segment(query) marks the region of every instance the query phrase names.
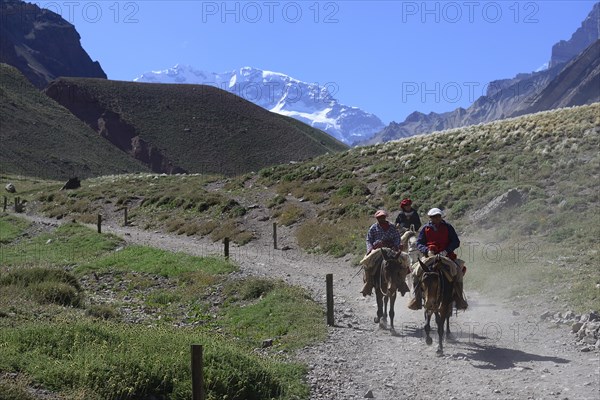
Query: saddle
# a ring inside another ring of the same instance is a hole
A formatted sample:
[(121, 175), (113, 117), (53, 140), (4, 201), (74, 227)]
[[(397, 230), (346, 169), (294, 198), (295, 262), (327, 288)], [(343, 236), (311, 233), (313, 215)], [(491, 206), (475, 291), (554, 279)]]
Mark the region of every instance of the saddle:
[(409, 267), (410, 263), (408, 254), (400, 252), (397, 252), (389, 248), (381, 248), (373, 251), (364, 257), (359, 263), (364, 266), (365, 272), (365, 280), (367, 276), (373, 276), (377, 273), (377, 269), (385, 262), (395, 267), (397, 273), (395, 281), (402, 295), (409, 291), (404, 278), (409, 271)]
[(380, 266), (383, 261), (387, 261), (393, 263), (398, 263), (400, 268), (404, 268), (408, 271), (410, 263), (408, 254), (401, 252), (397, 252), (389, 248), (381, 248), (374, 250), (363, 258), (360, 262), (364, 267), (367, 274), (372, 275), (374, 274), (376, 269)]
[[(458, 272), (458, 265), (454, 261), (447, 257), (439, 256), (439, 257), (444, 267), (441, 270), (447, 278), (449, 282), (453, 282)], [(419, 278), (423, 274), (423, 270), (420, 264), (418, 262), (413, 264), (412, 269), (414, 275)], [(431, 267), (436, 260), (437, 256), (429, 257), (422, 261), (427, 267)]]

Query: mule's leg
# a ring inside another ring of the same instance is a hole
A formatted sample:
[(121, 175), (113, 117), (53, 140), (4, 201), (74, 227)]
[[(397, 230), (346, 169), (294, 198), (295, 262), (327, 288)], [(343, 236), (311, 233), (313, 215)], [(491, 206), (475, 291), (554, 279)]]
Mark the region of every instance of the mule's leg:
[(444, 327), (445, 319), (442, 315), (441, 313), (437, 312), (435, 314), (436, 318), (436, 322), (438, 330), (438, 347), (436, 351), (436, 354), (440, 356), (443, 355), (443, 345)]
[(450, 329), (450, 325), (449, 322), (452, 312), (451, 308), (450, 311), (447, 312), (445, 320), (446, 320), (446, 340), (449, 341), (455, 341), (455, 338)]
[(426, 335), (426, 341), (427, 345), (431, 345), (432, 343), (432, 339), (430, 336), (430, 332), (431, 328), (430, 326), (431, 312), (428, 312), (426, 309), (425, 312), (425, 320), (426, 322), (424, 328)]
[(383, 301), (381, 291), (376, 287), (375, 289), (376, 293), (377, 311), (377, 315), (374, 319), (374, 323), (379, 323), (381, 318), (383, 314)]
[(385, 296), (383, 296), (384, 307), (383, 312), (382, 318), (383, 316), (384, 321), (387, 320), (388, 310), (388, 300), (389, 300), (387, 295)]
[(389, 310), (390, 324), (390, 329), (392, 333), (395, 333), (394, 325), (393, 323), (395, 314), (394, 309), (395, 302), (396, 298), (396, 291), (393, 291), (392, 293), (387, 296), (389, 296), (390, 306)]

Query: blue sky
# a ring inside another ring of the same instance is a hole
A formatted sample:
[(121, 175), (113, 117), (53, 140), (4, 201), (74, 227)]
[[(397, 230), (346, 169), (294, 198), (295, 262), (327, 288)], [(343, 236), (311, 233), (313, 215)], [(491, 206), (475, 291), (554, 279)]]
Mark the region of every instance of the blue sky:
[(568, 40), (591, 10), (594, 1), (253, 1), (65, 1), (36, 1), (40, 6), (57, 12), (74, 24), (82, 39), (82, 45), (94, 61), (98, 60), (110, 79), (131, 80), (142, 73), (184, 64), (209, 72), (223, 72), (246, 66), (284, 73), (300, 80), (326, 85), (343, 104), (359, 107), (380, 117), (386, 123), (403, 121), (412, 111), (431, 112), (449, 111), (459, 106), (466, 107), (482, 94), (490, 81), (536, 70), (550, 59), (552, 45), (560, 40)]

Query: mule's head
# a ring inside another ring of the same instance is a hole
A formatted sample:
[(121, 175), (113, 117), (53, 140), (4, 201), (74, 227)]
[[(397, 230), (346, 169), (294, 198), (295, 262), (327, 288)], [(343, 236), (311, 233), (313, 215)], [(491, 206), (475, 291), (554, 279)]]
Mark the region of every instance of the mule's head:
[(441, 296), (440, 286), (440, 271), (437, 264), (438, 260), (428, 268), (419, 258), (419, 262), (423, 270), (423, 273), (421, 277), (420, 284), (422, 292), (424, 304), (424, 308), (427, 310), (435, 310), (439, 304), (441, 299), (438, 297)]
[(422, 274), (421, 282), (421, 286), (423, 297), (424, 305), (425, 309), (430, 310), (434, 310), (439, 303), (438, 297), (439, 295), (439, 277), (438, 272), (426, 272)]

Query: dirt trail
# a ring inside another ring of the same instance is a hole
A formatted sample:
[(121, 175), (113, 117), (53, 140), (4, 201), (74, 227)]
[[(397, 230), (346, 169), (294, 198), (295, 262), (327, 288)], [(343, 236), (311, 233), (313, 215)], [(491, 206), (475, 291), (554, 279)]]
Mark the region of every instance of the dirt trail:
[[(329, 328), (329, 337), (325, 342), (302, 350), (297, 356), (310, 366), (311, 399), (335, 400), (371, 398), (378, 399), (542, 399), (579, 400), (600, 398), (600, 358), (598, 353), (584, 353), (577, 350), (567, 328), (540, 321), (539, 312), (533, 309), (516, 309), (510, 303), (493, 301), (480, 294), (468, 291), (468, 275), (465, 284), (470, 306), (467, 311), (451, 318), (451, 326), (457, 341), (445, 343), (443, 357), (436, 357), (437, 332), (433, 321), (433, 346), (426, 346), (421, 328), (423, 315), (406, 307), (408, 296), (397, 298), (395, 319), (396, 335), (372, 322), (376, 312), (374, 297), (363, 298), (359, 293), (363, 280), (348, 260), (304, 254), (296, 248), (290, 229), (282, 228), (278, 231), (278, 247), (290, 246), (288, 251), (273, 250), (270, 235), (271, 223), (266, 221), (259, 239), (243, 247), (231, 246), (230, 256), (246, 272), (262, 276), (278, 277), (290, 283), (308, 288), (318, 302), (325, 303), (325, 275), (332, 272), (334, 279), (335, 327)], [(117, 234), (129, 242), (197, 255), (223, 254), (222, 244), (195, 238), (145, 231), (132, 227), (121, 227), (107, 222), (102, 231)], [(38, 223), (57, 224), (55, 220), (28, 216)]]

